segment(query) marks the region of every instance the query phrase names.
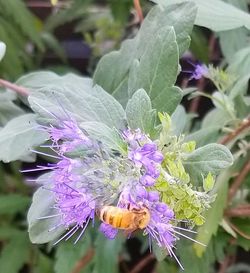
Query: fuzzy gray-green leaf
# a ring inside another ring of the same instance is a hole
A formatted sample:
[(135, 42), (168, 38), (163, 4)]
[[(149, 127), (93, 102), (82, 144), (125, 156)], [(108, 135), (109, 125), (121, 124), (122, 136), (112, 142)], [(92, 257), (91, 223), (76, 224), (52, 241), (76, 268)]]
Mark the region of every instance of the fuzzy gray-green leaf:
[(202, 177), (201, 174), (206, 175), (210, 172), (215, 175), (219, 173), (223, 169), (229, 167), (233, 162), (233, 157), (231, 153), (228, 148), (224, 146), (219, 144), (211, 143), (197, 149), (193, 152), (185, 156), (184, 161), (184, 166), (186, 170), (189, 174), (193, 182), (196, 183), (201, 180)]
[(38, 92), (34, 92), (29, 98), (29, 102), (33, 110), (44, 118), (56, 121), (53, 115), (55, 115), (61, 119), (69, 119), (69, 115), (80, 122), (88, 122), (90, 121), (103, 123), (111, 128), (124, 129), (125, 112), (120, 104), (111, 95), (106, 92), (99, 86), (94, 86), (86, 84), (85, 86), (80, 85), (81, 81), (81, 77), (80, 80), (73, 78), (68, 80), (64, 85), (50, 84), (41, 88)]
[(149, 97), (145, 91), (145, 90), (141, 89), (136, 91), (132, 97), (128, 102), (126, 109), (126, 113), (127, 119), (128, 124), (131, 129), (135, 129), (139, 128), (144, 132), (150, 134), (152, 133), (154, 128), (155, 112), (152, 108), (151, 102)]
[[(136, 70), (137, 62), (143, 59), (142, 63), (148, 63), (148, 69), (147, 73), (154, 74), (154, 68), (157, 68), (157, 61), (160, 65), (156, 71), (155, 78), (162, 78), (159, 89), (162, 93), (163, 80), (167, 86), (164, 91), (164, 98), (163, 100), (158, 96), (156, 82), (151, 79), (151, 83), (147, 84), (145, 90), (153, 100), (153, 106), (157, 106), (157, 110), (165, 108), (173, 102), (180, 99), (180, 90), (176, 88), (171, 88), (174, 84), (177, 75), (176, 68), (178, 64), (178, 57), (175, 55), (180, 55), (188, 48), (190, 41), (189, 34), (192, 28), (196, 12), (195, 6), (190, 3), (184, 3), (184, 4), (168, 7), (162, 10), (158, 7), (154, 7), (148, 14), (143, 23), (136, 37), (130, 40), (126, 40), (122, 45), (119, 51), (112, 52), (104, 56), (100, 61), (94, 75), (94, 81), (115, 97), (125, 107), (129, 98), (132, 94), (128, 92), (128, 82), (130, 77), (134, 78), (133, 71)], [(141, 68), (139, 72), (141, 80), (136, 84), (130, 84), (130, 91), (134, 92), (139, 89), (144, 87), (142, 83), (143, 72)], [(168, 69), (162, 66), (167, 63), (170, 52), (174, 54), (171, 58), (172, 67)], [(166, 42), (167, 37), (172, 39), (169, 46), (166, 43), (161, 45), (159, 44), (155, 47), (156, 43), (162, 40)], [(149, 62), (154, 59), (154, 65), (150, 68)], [(176, 41), (172, 41), (173, 36), (175, 31), (176, 37)], [(170, 37), (168, 34), (169, 29), (172, 29)], [(162, 54), (161, 50), (168, 53), (167, 55)], [(176, 47), (179, 49), (176, 54)], [(157, 36), (157, 42), (155, 39)], [(150, 94), (152, 92), (152, 98)], [(174, 98), (172, 101), (172, 95)]]

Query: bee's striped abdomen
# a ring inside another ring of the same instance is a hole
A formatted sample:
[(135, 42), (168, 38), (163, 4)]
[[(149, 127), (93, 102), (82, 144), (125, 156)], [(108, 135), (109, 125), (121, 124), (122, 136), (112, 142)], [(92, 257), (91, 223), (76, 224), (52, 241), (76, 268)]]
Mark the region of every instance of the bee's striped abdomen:
[(123, 229), (129, 229), (131, 228), (131, 224), (133, 224), (132, 220), (133, 218), (133, 213), (130, 211), (129, 210), (111, 206), (104, 206), (101, 210), (100, 215), (100, 219), (104, 222), (114, 227), (114, 228)]

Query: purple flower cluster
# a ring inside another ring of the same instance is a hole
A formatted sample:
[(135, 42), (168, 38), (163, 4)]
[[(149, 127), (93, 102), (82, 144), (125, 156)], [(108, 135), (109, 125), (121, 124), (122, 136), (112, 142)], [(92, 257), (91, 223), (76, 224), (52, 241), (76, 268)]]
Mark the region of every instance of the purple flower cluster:
[(90, 146), (93, 144), (90, 139), (86, 136), (78, 126), (75, 120), (71, 119), (70, 121), (66, 120), (62, 122), (60, 122), (60, 127), (55, 127), (51, 125), (50, 127), (44, 127), (44, 128), (49, 134), (50, 138), (52, 141), (52, 147), (58, 148), (57, 149), (57, 153), (59, 154), (63, 154), (67, 152), (69, 152), (80, 146), (84, 144), (86, 146)]
[(163, 161), (163, 157), (162, 153), (157, 150), (157, 145), (149, 139), (146, 135), (142, 134), (138, 128), (134, 133), (129, 129), (124, 132), (123, 137), (127, 141), (128, 145), (128, 158), (134, 163), (136, 167), (140, 169), (141, 172), (140, 183), (145, 186), (154, 186), (156, 179), (160, 176), (160, 172), (159, 168), (162, 161)]
[[(66, 120), (58, 119), (58, 126), (42, 126), (40, 127), (48, 133), (52, 143), (50, 147), (58, 156), (50, 155), (54, 158), (58, 159), (57, 163), (50, 163), (46, 166), (38, 166), (37, 170), (53, 170), (46, 184), (46, 188), (54, 194), (55, 202), (54, 208), (59, 212), (54, 216), (58, 218), (58, 223), (55, 228), (62, 226), (70, 230), (67, 234), (67, 239), (75, 234), (78, 230), (82, 230), (76, 241), (78, 241), (84, 232), (90, 220), (94, 221), (96, 209), (104, 205), (107, 199), (110, 203), (113, 199), (117, 198), (112, 187), (105, 182), (106, 177), (110, 178), (112, 174), (116, 178), (114, 174), (115, 170), (111, 163), (107, 159), (107, 153), (104, 160), (103, 156), (105, 152), (98, 141), (92, 139), (78, 127), (77, 123), (74, 119)], [(71, 152), (78, 152), (79, 155), (74, 157)], [(52, 216), (45, 216), (40, 219), (50, 218)], [(66, 237), (64, 235), (59, 241)]]
[(57, 153), (59, 161), (55, 164), (48, 164), (47, 168), (53, 170), (51, 177), (51, 190), (55, 196), (55, 209), (57, 209), (60, 220), (58, 220), (59, 224), (56, 226), (63, 226), (67, 229), (71, 227), (69, 237), (73, 236), (78, 229), (82, 229), (81, 236), (90, 220), (94, 220), (95, 215), (96, 201), (93, 195), (84, 184), (88, 185), (86, 177), (83, 175), (89, 165), (84, 160), (77, 158), (71, 158), (65, 155), (79, 147), (84, 147), (93, 149), (95, 145), (79, 128), (74, 120), (60, 122), (60, 127), (55, 127), (51, 126), (42, 128), (47, 131), (52, 141), (51, 149)]
[[(154, 240), (159, 246), (166, 249), (170, 255), (175, 256), (172, 249), (177, 237), (174, 224), (175, 220), (174, 212), (164, 203), (160, 201), (159, 193), (155, 191), (148, 191), (148, 187), (153, 186), (160, 174), (161, 163), (163, 160), (163, 155), (157, 149), (157, 145), (138, 129), (134, 131), (127, 129), (122, 135), (128, 146), (128, 150), (127, 157), (117, 155), (117, 153), (110, 155), (106, 150), (102, 150), (101, 142), (91, 138), (79, 128), (76, 121), (70, 119), (65, 121), (60, 119), (59, 126), (42, 126), (42, 129), (47, 131), (52, 142), (51, 149), (58, 154), (52, 157), (58, 158), (58, 162), (38, 169), (43, 170), (53, 170), (48, 183), (48, 190), (53, 192), (55, 199), (55, 203), (54, 207), (58, 213), (54, 217), (59, 217), (58, 224), (55, 228), (62, 226), (70, 230), (63, 236), (56, 243), (64, 239), (68, 239), (81, 229), (81, 231), (75, 242), (81, 238), (89, 222), (94, 220), (96, 212), (106, 205), (113, 205), (117, 199), (117, 207), (129, 210), (147, 210), (150, 216), (149, 220), (143, 229), (143, 233), (149, 237), (150, 241)], [(100, 229), (107, 238), (112, 239), (116, 237), (118, 230), (111, 225), (102, 222)], [(80, 155), (74, 157), (71, 153), (80, 150)]]

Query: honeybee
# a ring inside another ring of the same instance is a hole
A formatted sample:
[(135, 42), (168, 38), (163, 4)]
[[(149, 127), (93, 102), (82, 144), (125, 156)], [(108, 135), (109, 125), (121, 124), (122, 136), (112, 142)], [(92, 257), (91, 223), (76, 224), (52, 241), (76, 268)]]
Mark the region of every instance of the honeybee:
[(150, 220), (150, 213), (148, 209), (147, 208), (139, 209), (132, 208), (131, 210), (125, 208), (121, 208), (113, 206), (104, 206), (100, 211), (100, 220), (107, 224), (108, 224), (117, 229), (130, 230), (132, 231), (138, 229), (144, 229), (148, 224)]

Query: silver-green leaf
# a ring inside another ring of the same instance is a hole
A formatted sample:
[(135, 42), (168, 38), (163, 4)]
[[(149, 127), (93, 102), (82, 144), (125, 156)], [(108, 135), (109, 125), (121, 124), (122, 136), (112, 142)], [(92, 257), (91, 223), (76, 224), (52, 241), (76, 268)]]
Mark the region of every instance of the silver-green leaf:
[(155, 2), (160, 4), (164, 7), (166, 6), (184, 2), (191, 2), (195, 4), (198, 8), (197, 16), (194, 23), (200, 26), (206, 27), (214, 31), (223, 31), (238, 28), (243, 26), (250, 29), (250, 15), (247, 13), (235, 7), (220, 0), (211, 0), (207, 1), (201, 0), (152, 0)]
[(233, 162), (233, 157), (231, 153), (224, 145), (212, 143), (197, 149), (193, 152), (185, 156), (184, 161), (184, 166), (194, 183), (196, 183), (202, 179), (202, 175), (200, 174), (207, 175), (210, 171), (210, 173), (215, 175), (219, 173), (223, 169), (229, 167)]
[(152, 134), (154, 129), (155, 113), (155, 112), (152, 108), (151, 102), (150, 99), (145, 90), (141, 89), (139, 89), (134, 93), (132, 97), (128, 102), (126, 109), (126, 113), (127, 119), (128, 124), (131, 129), (135, 129), (139, 128), (144, 132), (150, 134)]

